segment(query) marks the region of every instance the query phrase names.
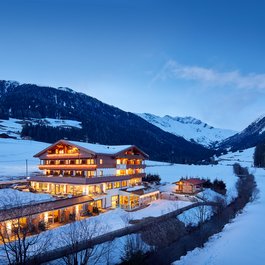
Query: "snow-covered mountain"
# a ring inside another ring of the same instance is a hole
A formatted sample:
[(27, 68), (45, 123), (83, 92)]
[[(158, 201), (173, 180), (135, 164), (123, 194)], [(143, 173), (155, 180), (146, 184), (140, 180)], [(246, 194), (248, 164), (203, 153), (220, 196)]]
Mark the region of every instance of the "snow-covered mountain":
[(172, 117), (168, 115), (161, 117), (152, 114), (146, 113), (141, 114), (136, 114), (138, 115), (150, 123), (158, 127), (163, 130), (182, 137), (189, 141), (196, 142), (200, 144), (205, 146), (210, 147), (219, 142), (237, 133), (237, 132), (231, 130), (215, 128), (195, 118), (191, 117)]
[(230, 137), (219, 143), (219, 148), (228, 148), (234, 151), (241, 150), (248, 148), (253, 147), (260, 143), (264, 143), (265, 141), (265, 115), (262, 115), (242, 131)]

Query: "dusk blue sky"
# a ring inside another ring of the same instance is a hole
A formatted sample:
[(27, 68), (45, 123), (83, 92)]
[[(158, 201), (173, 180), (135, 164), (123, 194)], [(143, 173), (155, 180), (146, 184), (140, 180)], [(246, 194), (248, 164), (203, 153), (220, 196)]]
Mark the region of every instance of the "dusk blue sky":
[(157, 115), (192, 116), (200, 119), (214, 126), (241, 130), (256, 118), (265, 113), (265, 1), (230, 0), (192, 1), (186, 0), (180, 1), (129, 1), (123, 0), (117, 1), (45, 0), (5, 0), (0, 2), (0, 79), (60, 87), (69, 87), (127, 111), (136, 112), (149, 112)]

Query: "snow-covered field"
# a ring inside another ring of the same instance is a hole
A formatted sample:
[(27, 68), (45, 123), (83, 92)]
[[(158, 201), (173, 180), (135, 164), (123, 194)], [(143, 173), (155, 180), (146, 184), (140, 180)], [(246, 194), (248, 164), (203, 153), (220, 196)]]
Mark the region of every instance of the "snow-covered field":
[(237, 192), (235, 188), (235, 184), (237, 180), (237, 178), (233, 173), (232, 163), (230, 161), (229, 165), (224, 164), (212, 165), (193, 165), (171, 164), (152, 161), (148, 161), (147, 163), (146, 173), (157, 174), (161, 177), (161, 182), (167, 182), (172, 183), (179, 180), (182, 177), (191, 177), (209, 179), (213, 182), (215, 179), (222, 180), (226, 183), (227, 193), (228, 199), (231, 200), (231, 198), (236, 196)]
[[(261, 169), (250, 169), (255, 175), (258, 186), (260, 190), (259, 199), (247, 205), (241, 214), (236, 217), (233, 222), (226, 225), (223, 231), (211, 237), (210, 239), (203, 248), (197, 248), (189, 252), (186, 256), (181, 258), (181, 260), (174, 263), (176, 265), (225, 265), (235, 264), (246, 265), (252, 264), (259, 265), (264, 265), (265, 241), (264, 225), (265, 209), (265, 170)], [(235, 161), (241, 160), (243, 165), (247, 166), (252, 157), (253, 152), (253, 148), (247, 150), (242, 153), (237, 152), (234, 156)], [(233, 155), (225, 155), (232, 160)]]
[(47, 147), (50, 144), (40, 142), (25, 140), (4, 139), (0, 139), (0, 179), (1, 181), (10, 179), (26, 175), (26, 159), (28, 164), (28, 172), (29, 174), (38, 170), (39, 159), (32, 157), (41, 150)]

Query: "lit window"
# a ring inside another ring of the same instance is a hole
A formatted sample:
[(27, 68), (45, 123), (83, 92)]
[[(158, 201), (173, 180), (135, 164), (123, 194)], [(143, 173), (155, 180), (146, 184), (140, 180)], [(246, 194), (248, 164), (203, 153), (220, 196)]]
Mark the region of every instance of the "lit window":
[(103, 164), (103, 159), (100, 159), (100, 164)]
[(126, 187), (127, 185), (127, 181), (122, 181), (122, 187)]
[(107, 183), (107, 189), (112, 189), (112, 183)]

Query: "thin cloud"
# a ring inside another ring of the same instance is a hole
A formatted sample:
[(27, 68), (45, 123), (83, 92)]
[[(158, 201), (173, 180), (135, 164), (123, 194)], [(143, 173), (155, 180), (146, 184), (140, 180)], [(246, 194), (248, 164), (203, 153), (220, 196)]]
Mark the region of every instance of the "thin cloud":
[(161, 80), (171, 79), (171, 78), (188, 80), (197, 81), (202, 83), (206, 85), (217, 86), (224, 86), (231, 85), (238, 88), (249, 89), (256, 89), (261, 90), (265, 89), (265, 74), (260, 74), (252, 73), (244, 75), (238, 71), (222, 72), (217, 71), (213, 69), (195, 66), (182, 65), (170, 59), (164, 66), (160, 72), (153, 78), (152, 83)]

